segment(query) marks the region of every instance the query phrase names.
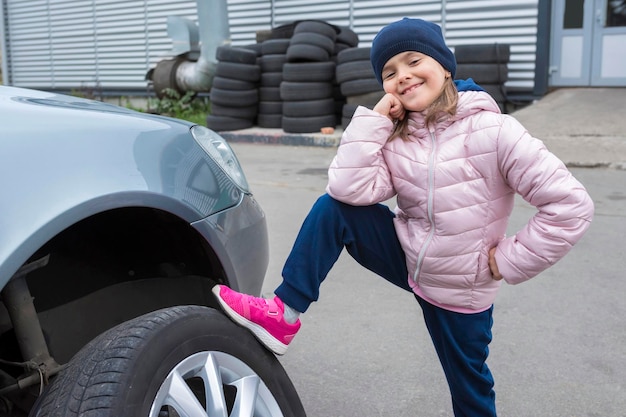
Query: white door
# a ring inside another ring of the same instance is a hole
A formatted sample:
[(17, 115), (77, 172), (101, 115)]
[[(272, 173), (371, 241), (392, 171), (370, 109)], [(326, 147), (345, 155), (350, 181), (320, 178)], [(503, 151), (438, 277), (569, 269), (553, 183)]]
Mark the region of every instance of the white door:
[(553, 3), (552, 32), (552, 48), (550, 72), (550, 86), (626, 86), (626, 0), (558, 0)]

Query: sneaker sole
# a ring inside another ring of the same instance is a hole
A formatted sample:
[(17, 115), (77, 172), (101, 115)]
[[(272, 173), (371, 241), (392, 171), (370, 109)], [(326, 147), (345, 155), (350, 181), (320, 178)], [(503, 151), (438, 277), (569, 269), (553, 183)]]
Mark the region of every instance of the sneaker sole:
[(219, 293), (219, 286), (213, 286), (212, 291), (215, 295), (218, 302), (223, 310), (234, 322), (247, 329), (268, 349), (278, 355), (284, 355), (288, 347), (288, 346), (278, 340), (273, 336), (269, 332), (259, 325), (247, 319), (239, 314), (223, 301)]

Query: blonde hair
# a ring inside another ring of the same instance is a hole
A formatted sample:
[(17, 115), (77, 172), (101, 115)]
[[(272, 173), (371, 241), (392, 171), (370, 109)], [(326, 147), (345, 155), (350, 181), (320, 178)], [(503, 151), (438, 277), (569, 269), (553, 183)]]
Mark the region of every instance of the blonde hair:
[[(458, 91), (452, 78), (448, 77), (445, 81), (441, 93), (425, 111), (425, 120), (426, 126), (429, 126), (436, 122), (441, 116), (446, 115), (452, 116), (456, 114), (458, 99)], [(397, 137), (408, 140), (408, 112), (404, 119), (397, 122), (391, 135), (389, 141)]]

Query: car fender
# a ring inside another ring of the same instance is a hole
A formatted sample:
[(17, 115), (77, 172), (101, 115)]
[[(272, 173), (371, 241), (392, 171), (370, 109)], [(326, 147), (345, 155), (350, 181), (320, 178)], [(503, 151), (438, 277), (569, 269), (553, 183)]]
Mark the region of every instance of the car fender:
[[(0, 288), (4, 285), (26, 260), (51, 238), (73, 224), (97, 213), (121, 207), (149, 207), (173, 213), (190, 224), (240, 203), (243, 193), (195, 141), (190, 132), (192, 123), (141, 113), (111, 105), (72, 97), (7, 87), (0, 89), (0, 115), (11, 118), (11, 123), (4, 124), (1, 138), (3, 151), (0, 155), (0, 179), (4, 196), (0, 201), (0, 231)], [(68, 119), (74, 121), (71, 126), (64, 125)]]

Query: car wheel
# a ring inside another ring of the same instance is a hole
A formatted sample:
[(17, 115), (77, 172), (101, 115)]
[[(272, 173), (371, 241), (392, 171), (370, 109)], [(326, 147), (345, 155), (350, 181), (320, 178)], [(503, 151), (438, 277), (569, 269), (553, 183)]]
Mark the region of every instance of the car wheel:
[(96, 417), (147, 417), (170, 416), (208, 417), (217, 416), (257, 416), (261, 417), (306, 416), (303, 408), (291, 381), (274, 355), (259, 344), (249, 331), (236, 325), (216, 310), (199, 306), (180, 306), (156, 311), (124, 323), (102, 334), (82, 349), (53, 381), (38, 402), (32, 416), (37, 417), (74, 417), (85, 415)]

